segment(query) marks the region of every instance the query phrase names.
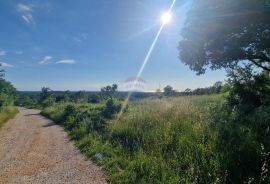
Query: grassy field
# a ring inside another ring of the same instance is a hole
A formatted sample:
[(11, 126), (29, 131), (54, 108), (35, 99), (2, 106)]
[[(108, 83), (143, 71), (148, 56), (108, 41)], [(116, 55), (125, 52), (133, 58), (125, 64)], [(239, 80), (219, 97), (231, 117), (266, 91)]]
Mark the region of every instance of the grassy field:
[(102, 118), (102, 110), (104, 104), (92, 105), (94, 104), (77, 104), (63, 103), (45, 109), (42, 113), (46, 116), (61, 124), (68, 130), (71, 137), (82, 152), (102, 166), (106, 172), (109, 180), (114, 183), (203, 183), (223, 183), (224, 176), (221, 170), (221, 164), (215, 150), (216, 140), (216, 134), (211, 128), (208, 122), (208, 112), (212, 105), (223, 100), (223, 95), (213, 95), (211, 96), (193, 96), (158, 99), (148, 99), (130, 104), (128, 109), (119, 120), (115, 118), (111, 119)]
[(12, 118), (17, 114), (18, 110), (16, 107), (6, 107), (1, 111), (0, 112), (0, 129), (4, 124), (4, 123), (8, 121), (8, 120)]

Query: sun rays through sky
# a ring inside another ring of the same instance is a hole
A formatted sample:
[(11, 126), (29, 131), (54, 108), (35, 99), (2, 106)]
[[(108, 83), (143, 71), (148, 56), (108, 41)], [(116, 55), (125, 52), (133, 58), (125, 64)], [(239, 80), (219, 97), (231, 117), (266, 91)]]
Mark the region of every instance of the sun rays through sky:
[[(173, 1), (169, 9), (164, 13), (162, 13), (161, 18), (161, 25), (150, 47), (147, 53), (139, 70), (136, 76), (136, 79), (142, 78), (141, 77), (142, 73), (147, 63), (148, 62), (154, 48), (165, 25), (170, 23), (169, 22), (171, 21), (172, 11), (175, 4), (176, 0), (173, 0)], [(126, 107), (133, 92), (135, 86), (136, 86), (137, 81), (138, 80), (134, 80), (133, 85), (130, 91), (129, 91), (127, 96), (123, 103), (122, 107), (118, 115), (118, 119), (119, 118), (122, 116), (123, 112)]]
[[(0, 21), (2, 25), (0, 37), (0, 61), (7, 72), (5, 77), (20, 90), (39, 90), (43, 86), (47, 86), (54, 90), (98, 90), (103, 86), (114, 83), (118, 84), (120, 90), (126, 90), (124, 84), (126, 79), (133, 76), (139, 76), (146, 81), (145, 91), (155, 91), (159, 86), (163, 87), (168, 84), (172, 85), (176, 90), (183, 90), (187, 88), (203, 87), (211, 85), (218, 80), (223, 80), (226, 72), (220, 71), (210, 71), (204, 76), (197, 76), (178, 59), (178, 43), (181, 38), (181, 30), (184, 25), (186, 14), (191, 4), (191, 0), (129, 0), (125, 1), (113, 0), (74, 1), (70, 0), (64, 2), (50, 0), (46, 1), (32, 0), (24, 1), (12, 0), (0, 2)], [(169, 24), (164, 26), (164, 22)]]

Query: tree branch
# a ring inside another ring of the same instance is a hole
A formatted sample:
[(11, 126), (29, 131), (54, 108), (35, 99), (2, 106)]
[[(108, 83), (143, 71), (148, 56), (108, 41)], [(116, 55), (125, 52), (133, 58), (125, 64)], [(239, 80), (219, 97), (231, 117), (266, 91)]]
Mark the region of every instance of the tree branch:
[(270, 72), (270, 68), (267, 67), (262, 65), (263, 64), (261, 64), (257, 62), (253, 59), (249, 59), (252, 63), (261, 68), (265, 70)]

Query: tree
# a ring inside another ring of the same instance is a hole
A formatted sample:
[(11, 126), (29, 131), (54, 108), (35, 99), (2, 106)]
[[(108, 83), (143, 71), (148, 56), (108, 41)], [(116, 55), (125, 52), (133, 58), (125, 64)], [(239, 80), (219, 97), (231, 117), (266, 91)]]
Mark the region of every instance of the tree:
[(229, 72), (229, 78), (228, 83), (230, 86), (229, 92), (225, 102), (219, 103), (212, 107), (210, 119), (212, 119), (212, 126), (217, 132), (217, 138), (216, 147), (220, 157), (220, 162), (226, 173), (228, 179), (228, 183), (269, 183), (270, 179), (269, 171), (270, 155), (270, 115), (270, 73), (266, 71), (258, 73), (253, 70), (251, 65), (247, 65), (245, 66), (237, 67)]
[(71, 91), (67, 90), (61, 93), (61, 94), (56, 97), (56, 102), (60, 102), (60, 101), (64, 102), (68, 102), (70, 99), (70, 92)]
[(40, 95), (40, 101), (42, 101), (46, 99), (47, 98), (52, 95), (51, 91), (52, 91), (50, 88), (46, 87), (42, 87)]
[(33, 97), (31, 98), (30, 96), (26, 95), (20, 94), (17, 98), (15, 102), (15, 105), (20, 106), (26, 107), (28, 108), (32, 108), (36, 107), (37, 103), (37, 99)]
[(76, 94), (75, 92), (74, 99), (76, 102), (87, 102), (88, 98), (88, 96), (85, 91), (78, 91)]
[(117, 104), (113, 99), (108, 99), (106, 103), (105, 107), (102, 112), (103, 116), (106, 118), (112, 118), (115, 114), (119, 112), (121, 108), (121, 104)]
[(41, 104), (43, 107), (47, 107), (52, 106), (55, 102), (55, 98), (51, 95), (49, 96), (41, 102)]
[(190, 69), (196, 71), (198, 75), (205, 73), (208, 66), (212, 69), (228, 68), (232, 68), (240, 64), (240, 61), (248, 60), (254, 65), (270, 72), (270, 0), (224, 0), (195, 0), (191, 9), (188, 15), (187, 21), (182, 33), (183, 40), (179, 44), (179, 57), (181, 61), (190, 67)]
[(173, 87), (170, 86), (170, 85), (166, 85), (168, 86), (164, 87), (164, 96), (173, 96), (174, 92)]
[(265, 71), (260, 73), (255, 73), (251, 65), (246, 65), (245, 67), (230, 71), (229, 74), (230, 77), (228, 81), (232, 88), (229, 95), (228, 99), (228, 103), (233, 109), (237, 108), (246, 115), (253, 111), (257, 108), (263, 106), (267, 107), (268, 106), (270, 107), (270, 73)]
[(1, 79), (0, 80), (0, 110), (4, 107), (10, 105), (12, 105), (17, 95), (17, 91), (16, 90), (11, 83), (6, 81), (7, 80)]
[(216, 93), (220, 93), (222, 86), (222, 82), (221, 81), (217, 81), (212, 87), (213, 92)]
[(99, 95), (95, 94), (93, 94), (89, 96), (88, 101), (90, 103), (99, 103), (100, 102), (100, 98)]
[(107, 97), (108, 97), (112, 98), (115, 94), (117, 92), (117, 88), (118, 88), (117, 84), (113, 84), (112, 86), (109, 85), (105, 87), (101, 88), (101, 95), (106, 98)]
[(43, 107), (47, 107), (53, 105), (55, 101), (55, 99), (52, 93), (52, 90), (50, 88), (46, 87), (42, 87), (40, 95), (40, 103)]
[(184, 94), (187, 95), (191, 94), (192, 90), (191, 92), (191, 89), (188, 88), (184, 90)]

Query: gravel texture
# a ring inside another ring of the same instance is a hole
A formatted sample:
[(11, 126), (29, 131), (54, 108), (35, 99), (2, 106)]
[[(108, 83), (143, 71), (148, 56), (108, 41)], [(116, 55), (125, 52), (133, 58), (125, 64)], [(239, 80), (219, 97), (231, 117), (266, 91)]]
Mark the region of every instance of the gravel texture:
[(22, 184), (27, 183), (40, 184), (62, 184), (66, 183), (91, 184), (102, 184), (107, 183), (105, 178), (100, 168), (84, 157), (76, 148), (72, 142), (68, 138), (66, 133), (62, 128), (40, 115), (38, 110), (32, 110), (21, 108), (15, 118), (6, 123), (0, 130), (0, 184)]

